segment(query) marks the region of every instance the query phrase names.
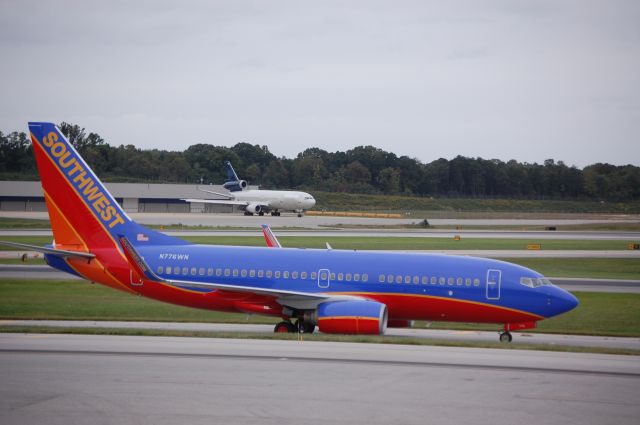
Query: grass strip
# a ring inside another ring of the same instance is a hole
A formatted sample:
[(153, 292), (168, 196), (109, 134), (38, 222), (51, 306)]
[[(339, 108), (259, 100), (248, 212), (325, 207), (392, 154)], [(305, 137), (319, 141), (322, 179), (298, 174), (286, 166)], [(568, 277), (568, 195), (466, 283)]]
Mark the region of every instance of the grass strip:
[[(291, 248), (315, 248), (324, 249), (328, 241), (334, 249), (363, 250), (526, 250), (528, 244), (540, 244), (543, 250), (628, 250), (628, 244), (633, 241), (615, 240), (551, 240), (537, 239), (533, 236), (528, 239), (505, 239), (465, 238), (463, 234), (460, 241), (453, 238), (414, 237), (328, 237), (306, 236), (280, 236), (279, 239), (283, 246)], [(263, 236), (186, 236), (182, 238), (194, 243), (203, 244), (246, 246), (265, 246)], [(3, 240), (13, 242), (40, 245), (51, 244), (51, 236), (4, 236)], [(15, 248), (0, 246), (0, 250), (15, 250)]]
[[(272, 317), (201, 310), (168, 304), (128, 294), (97, 285), (78, 280), (73, 281), (1, 279), (0, 284), (0, 319), (78, 320), (105, 320), (138, 321), (273, 324), (279, 320)], [(538, 332), (590, 335), (640, 337), (640, 294), (575, 292), (581, 304), (577, 309), (558, 317), (539, 322)], [(478, 325), (461, 323), (433, 322), (430, 327), (441, 329), (460, 329), (499, 330), (499, 325)], [(417, 322), (416, 327), (426, 327), (427, 323)]]
[(145, 336), (244, 339), (277, 340), (308, 342), (336, 342), (426, 346), (485, 348), (513, 350), (530, 350), (564, 352), (627, 355), (640, 355), (640, 350), (609, 347), (589, 347), (549, 344), (538, 344), (524, 343), (508, 344), (496, 342), (466, 341), (458, 341), (391, 336), (345, 335), (313, 334), (305, 334), (301, 337), (297, 334), (260, 333), (198, 331), (140, 329), (67, 327), (25, 326), (0, 326), (0, 333), (20, 333), (108, 335)]

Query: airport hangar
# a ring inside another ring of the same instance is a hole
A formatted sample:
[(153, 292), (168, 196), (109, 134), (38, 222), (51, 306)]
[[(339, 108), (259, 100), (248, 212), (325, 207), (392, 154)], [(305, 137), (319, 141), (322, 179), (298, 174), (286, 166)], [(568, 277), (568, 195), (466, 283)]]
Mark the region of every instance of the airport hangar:
[[(118, 183), (104, 183), (107, 189), (126, 212), (134, 213), (138, 212), (145, 213), (234, 213), (239, 211), (238, 206), (217, 204), (189, 203), (182, 200), (188, 198), (215, 199), (225, 199), (199, 190), (195, 184)], [(16, 211), (35, 212), (46, 211), (42, 187), (40, 181), (0, 181), (0, 211)], [(220, 185), (206, 185), (207, 190), (224, 193), (227, 191)], [(249, 189), (257, 189), (257, 186), (249, 186)]]

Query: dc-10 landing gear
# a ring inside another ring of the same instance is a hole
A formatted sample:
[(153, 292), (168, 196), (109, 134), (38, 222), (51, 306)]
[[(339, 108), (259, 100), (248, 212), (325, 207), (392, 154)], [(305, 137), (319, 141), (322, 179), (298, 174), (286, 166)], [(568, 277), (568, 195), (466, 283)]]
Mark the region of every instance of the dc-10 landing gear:
[(510, 332), (506, 331), (502, 332), (501, 331), (499, 338), (500, 342), (507, 343), (508, 343), (512, 342), (513, 338)]

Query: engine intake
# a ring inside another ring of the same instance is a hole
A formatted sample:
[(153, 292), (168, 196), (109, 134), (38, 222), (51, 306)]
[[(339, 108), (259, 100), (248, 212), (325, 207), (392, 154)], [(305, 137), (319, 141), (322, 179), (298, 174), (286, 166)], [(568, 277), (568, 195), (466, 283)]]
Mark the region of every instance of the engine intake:
[(263, 211), (263, 207), (261, 205), (257, 204), (250, 204), (246, 206), (245, 210), (250, 213), (254, 214), (259, 213), (262, 211)]
[(387, 326), (388, 313), (386, 305), (375, 301), (361, 300), (363, 301), (356, 300), (352, 301), (331, 301), (319, 304), (316, 314), (317, 323), (320, 331), (324, 333), (337, 334), (362, 334), (379, 335), (384, 334)]

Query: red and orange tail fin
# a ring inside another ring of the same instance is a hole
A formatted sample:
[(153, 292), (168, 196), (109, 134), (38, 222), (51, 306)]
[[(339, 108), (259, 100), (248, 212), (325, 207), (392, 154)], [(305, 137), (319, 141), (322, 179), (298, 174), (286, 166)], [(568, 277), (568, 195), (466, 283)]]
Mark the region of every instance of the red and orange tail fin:
[(125, 235), (131, 240), (144, 243), (167, 244), (184, 244), (184, 241), (161, 234), (145, 228), (132, 221), (61, 132), (55, 124), (42, 122), (30, 122), (29, 126), (33, 148), (50, 217), (56, 248), (89, 251), (102, 248), (112, 248), (121, 249), (117, 235)]

